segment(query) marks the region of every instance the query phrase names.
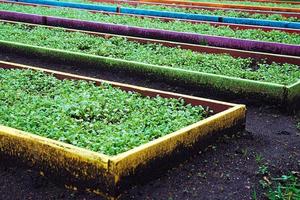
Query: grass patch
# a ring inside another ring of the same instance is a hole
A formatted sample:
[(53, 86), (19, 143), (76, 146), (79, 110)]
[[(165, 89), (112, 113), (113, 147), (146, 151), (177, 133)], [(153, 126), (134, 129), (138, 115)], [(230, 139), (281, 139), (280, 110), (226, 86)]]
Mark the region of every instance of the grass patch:
[(141, 44), (129, 41), (120, 37), (114, 37), (109, 39), (76, 32), (66, 32), (60, 29), (50, 29), (42, 27), (31, 27), (21, 24), (10, 24), (0, 23), (0, 40), (10, 41), (39, 46), (85, 53), (89, 54), (134, 61), (157, 65), (183, 69), (193, 71), (224, 75), (253, 80), (257, 80), (282, 84), (290, 84), (298, 81), (300, 74), (299, 66), (288, 64), (276, 64), (278, 63), (267, 64), (263, 62), (259, 63), (253, 68), (253, 60), (250, 58), (246, 59), (242, 58), (237, 58), (224, 54), (213, 54), (199, 53), (189, 50), (185, 50), (178, 48), (171, 48), (156, 44)]
[[(276, 178), (265, 176), (260, 180), (260, 184), (263, 189), (266, 192), (263, 194), (267, 199), (274, 200), (296, 200), (300, 199), (300, 184), (299, 177), (297, 172), (289, 172), (288, 175), (283, 175), (280, 177), (276, 177)], [(255, 198), (253, 193), (253, 199), (256, 199), (257, 199), (257, 194), (255, 194)]]
[(300, 184), (299, 177), (298, 177), (292, 173), (287, 174), (289, 175), (283, 175), (280, 177), (276, 178), (272, 178), (273, 184), (268, 188), (267, 197), (271, 200), (296, 200), (300, 199)]
[[(300, 173), (296, 171), (291, 171), (286, 174), (288, 175), (281, 175), (280, 177), (276, 177), (272, 176), (269, 170), (268, 165), (260, 154), (256, 155), (255, 159), (258, 165), (258, 169), (256, 174), (262, 178), (258, 181), (261, 187), (264, 192), (262, 195), (264, 198), (272, 200), (296, 200), (300, 199), (300, 182), (299, 177)], [(258, 199), (256, 190), (254, 190), (252, 194), (252, 199), (254, 200)]]
[(97, 87), (93, 82), (82, 81), (58, 80), (53, 76), (40, 72), (29, 70), (8, 70), (0, 69), (0, 83), (1, 87), (0, 100), (0, 124), (30, 132), (35, 134), (99, 152), (109, 155), (115, 155), (133, 148), (175, 131), (199, 121), (205, 118), (208, 114), (207, 110), (200, 106), (196, 106), (186, 105), (183, 99), (170, 99), (162, 98), (158, 96), (154, 98), (145, 97), (133, 92), (126, 92), (106, 84)]

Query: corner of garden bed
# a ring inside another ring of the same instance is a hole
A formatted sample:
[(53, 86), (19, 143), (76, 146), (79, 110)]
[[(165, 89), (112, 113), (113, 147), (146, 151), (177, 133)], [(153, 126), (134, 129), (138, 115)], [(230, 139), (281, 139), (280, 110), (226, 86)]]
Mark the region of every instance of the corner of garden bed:
[(299, 81), (295, 83), (288, 86), (286, 86), (287, 106), (290, 107), (291, 110), (299, 110), (300, 106), (300, 80), (297, 80)]

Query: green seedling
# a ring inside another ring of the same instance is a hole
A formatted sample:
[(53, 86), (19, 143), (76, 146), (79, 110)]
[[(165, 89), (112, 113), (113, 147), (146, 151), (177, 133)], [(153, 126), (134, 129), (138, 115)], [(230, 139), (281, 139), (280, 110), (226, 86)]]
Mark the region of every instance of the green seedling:
[(0, 98), (0, 124), (25, 131), (42, 136), (109, 155), (115, 155), (133, 148), (178, 130), (201, 120), (207, 117), (207, 113), (202, 106), (192, 106), (188, 104), (182, 99), (171, 99), (163, 98), (158, 96), (154, 98), (146, 97), (134, 92), (126, 92), (120, 89), (104, 84), (97, 86), (92, 82), (82, 81), (58, 80), (53, 76), (40, 72), (28, 70), (10, 70), (0, 69), (0, 83), (1, 87)]
[[(14, 11), (26, 13), (43, 15), (60, 17), (84, 20), (94, 21), (117, 24), (121, 24), (131, 26), (136, 26), (140, 27), (158, 29), (175, 31), (182, 32), (186, 32), (211, 35), (231, 37), (234, 38), (246, 39), (263, 41), (283, 43), (292, 44), (300, 44), (300, 35), (293, 33), (288, 33), (281, 31), (276, 30), (270, 31), (264, 31), (260, 29), (250, 29), (244, 30), (238, 29), (234, 29), (227, 26), (215, 26), (208, 24), (196, 24), (185, 22), (180, 21), (176, 21), (164, 22), (158, 19), (141, 18), (129, 16), (109, 15), (99, 13), (95, 14), (84, 10), (79, 10), (64, 8), (57, 8), (35, 7), (19, 5), (0, 4), (0, 10)], [(203, 40), (199, 43), (207, 46), (207, 42)]]
[(9, 41), (38, 46), (83, 53), (87, 54), (120, 59), (130, 61), (134, 61), (161, 66), (166, 66), (177, 69), (182, 69), (194, 72), (202, 72), (240, 78), (245, 79), (262, 81), (287, 85), (294, 83), (299, 80), (300, 74), (299, 66), (291, 64), (279, 64), (277, 63), (267, 64), (263, 61), (255, 65), (256, 70), (251, 70), (253, 61), (251, 58), (235, 58), (226, 54), (214, 54), (202, 53), (181, 49), (177, 47), (173, 48), (164, 46), (157, 44), (141, 44), (136, 42), (128, 41), (124, 38), (120, 37), (113, 37), (108, 39), (78, 32), (68, 32), (58, 28), (51, 29), (43, 27), (32, 27), (22, 24), (14, 24), (0, 23), (0, 40)]

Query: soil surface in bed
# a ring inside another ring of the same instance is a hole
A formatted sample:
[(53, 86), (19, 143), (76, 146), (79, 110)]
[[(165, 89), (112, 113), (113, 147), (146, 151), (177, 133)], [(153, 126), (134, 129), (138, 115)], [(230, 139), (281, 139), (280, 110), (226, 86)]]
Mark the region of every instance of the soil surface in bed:
[[(278, 177), (290, 171), (300, 172), (300, 133), (296, 126), (297, 119), (296, 115), (289, 115), (281, 112), (275, 107), (263, 105), (227, 96), (217, 96), (210, 92), (184, 86), (178, 87), (160, 80), (149, 79), (126, 72), (112, 72), (91, 68), (82, 68), (43, 61), (38, 59), (29, 59), (16, 55), (8, 54), (1, 52), (0, 59), (13, 62), (52, 69), (109, 80), (186, 94), (247, 104), (247, 117), (246, 130), (229, 137), (224, 136), (204, 150), (193, 156), (185, 162), (178, 165), (161, 176), (154, 179), (146, 184), (135, 186), (124, 194), (122, 199), (164, 199), (168, 200), (203, 199), (251, 199), (255, 190), (259, 199), (264, 198), (264, 191), (259, 182), (263, 177), (258, 171), (260, 166), (267, 166), (270, 174), (266, 177)], [(70, 190), (34, 169), (17, 163), (13, 160), (0, 157), (0, 199), (10, 200), (23, 199), (45, 200), (60, 199), (103, 199), (93, 194)]]

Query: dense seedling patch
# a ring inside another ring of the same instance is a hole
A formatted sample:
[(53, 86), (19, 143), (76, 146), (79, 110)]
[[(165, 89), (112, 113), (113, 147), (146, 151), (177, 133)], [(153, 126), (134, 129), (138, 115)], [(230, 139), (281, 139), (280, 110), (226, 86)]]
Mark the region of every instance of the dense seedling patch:
[(15, 11), (20, 12), (36, 14), (63, 17), (102, 22), (142, 27), (176, 31), (183, 32), (189, 32), (203, 34), (222, 36), (232, 37), (236, 38), (257, 40), (264, 41), (285, 43), (292, 44), (300, 44), (300, 36), (297, 34), (284, 32), (275, 30), (267, 32), (260, 29), (251, 29), (245, 30), (233, 29), (227, 26), (222, 26), (216, 27), (209, 24), (194, 24), (186, 22), (175, 21), (171, 22), (164, 22), (157, 19), (142, 19), (137, 17), (125, 16), (111, 15), (107, 15), (99, 13), (91, 13), (87, 11), (81, 10), (78, 11), (73, 9), (63, 8), (51, 8), (51, 9), (43, 7), (32, 7), (16, 5), (0, 4), (0, 9), (3, 10)]
[[(264, 198), (266, 198), (272, 200), (288, 200), (286, 199), (294, 200), (299, 199), (300, 195), (300, 187), (299, 172), (292, 170), (286, 174), (274, 177), (271, 172), (269, 166), (269, 165), (261, 155), (262, 154), (257, 154), (255, 158), (255, 162), (256, 161), (258, 165), (258, 169), (256, 173), (256, 175), (261, 177), (261, 180), (259, 180), (259, 184), (261, 188), (265, 193), (264, 194)], [(258, 199), (257, 195), (256, 190), (254, 190), (252, 196), (254, 200)]]
[(218, 16), (236, 17), (241, 18), (249, 18), (260, 19), (271, 20), (282, 21), (299, 22), (299, 19), (298, 19), (294, 17), (285, 17), (281, 15), (277, 14), (265, 14), (257, 13), (253, 14), (245, 12), (228, 10), (227, 11), (221, 10), (215, 10), (195, 9), (190, 9), (171, 7), (156, 6), (150, 5), (140, 5), (137, 7), (141, 8), (166, 11), (177, 12), (181, 12), (197, 14), (213, 15)]
[[(168, 99), (158, 96), (150, 98), (131, 91), (127, 92), (105, 83), (96, 86), (95, 82), (66, 80), (60, 80), (53, 76), (40, 71), (11, 69), (0, 69), (0, 124), (73, 145), (109, 155), (116, 155), (142, 145), (209, 117), (213, 111), (206, 107), (189, 105), (183, 99)], [(171, 180), (170, 184), (180, 183), (181, 188), (199, 188), (182, 195), (182, 189), (176, 187), (171, 196), (164, 188), (154, 198), (190, 197), (198, 199), (219, 196), (229, 193), (231, 188), (239, 188), (243, 193), (234, 192), (235, 199), (248, 199), (250, 190), (253, 190), (252, 199), (299, 199), (300, 191), (299, 173), (291, 168), (298, 165), (294, 155), (298, 155), (296, 132), (292, 129), (278, 133), (273, 131), (295, 126), (300, 132), (300, 123), (297, 117), (296, 125), (292, 116), (282, 116), (272, 108), (259, 105), (259, 108), (249, 107), (247, 117), (247, 126), (250, 131), (239, 131), (238, 137), (225, 136), (212, 145), (214, 161), (204, 160), (205, 156), (196, 157), (183, 168), (187, 169), (179, 177), (177, 171), (167, 178)], [(67, 32), (60, 28), (53, 29), (0, 22), (0, 42), (8, 41), (113, 58), (123, 59), (118, 62), (121, 67), (124, 60), (140, 62), (190, 71), (190, 76), (181, 76), (182, 70), (161, 71), (165, 74), (190, 79), (197, 78), (197, 72), (203, 72), (287, 85), (299, 81), (300, 71), (298, 65), (257, 62), (252, 59), (234, 58), (225, 54), (209, 54), (151, 44), (142, 44), (128, 41), (120, 36), (108, 39), (78, 32)], [(83, 19), (145, 27), (200, 33), (258, 40), (299, 44), (299, 36), (275, 31), (267, 33), (260, 30), (233, 30), (227, 27), (213, 27), (209, 25), (195, 25), (178, 21), (166, 23), (155, 20), (121, 16), (109, 16), (70, 9), (36, 8), (12, 5), (0, 4), (4, 10), (13, 10), (30, 13)], [(106, 174), (101, 172), (104, 168), (108, 172), (107, 181), (117, 184), (117, 178), (129, 171), (135, 172), (138, 158), (146, 167), (148, 160), (134, 153), (126, 158), (124, 164), (114, 157), (103, 160), (103, 169), (98, 168), (98, 159), (93, 162), (90, 170), (80, 161), (61, 162), (58, 155), (58, 164), (49, 151), (50, 163), (56, 163), (50, 167), (58, 169), (63, 167), (77, 176), (85, 178), (95, 172), (105, 179)], [(13, 191), (17, 191), (13, 185), (19, 186), (19, 180), (25, 180), (25, 186), (36, 175), (29, 174), (31, 178), (23, 177), (25, 173), (16, 171), (18, 167), (13, 169), (13, 178), (7, 176), (7, 163), (5, 160), (1, 175), (5, 178), (1, 185), (5, 187), (3, 199), (11, 198), (11, 191), (7, 189), (11, 180), (18, 180), (18, 183), (11, 183)], [(210, 122), (212, 130), (230, 125), (228, 120), (241, 119), (244, 114), (240, 106), (239, 110), (232, 110)], [(23, 158), (34, 156), (33, 162), (39, 163), (39, 151), (28, 148), (25, 153), (19, 153), (16, 145), (6, 145), (7, 141), (11, 144), (12, 140), (4, 140), (1, 145)], [(36, 187), (23, 187), (19, 195), (29, 194), (28, 199), (36, 199)], [(190, 180), (184, 181), (186, 176), (191, 176), (198, 183), (193, 185)], [(216, 179), (206, 182), (202, 180), (209, 176), (217, 175)], [(48, 197), (61, 196), (61, 188), (56, 195), (55, 189)], [(241, 173), (246, 165), (252, 173)], [(231, 160), (224, 165), (223, 160), (229, 156)], [(84, 72), (94, 76), (98, 72), (92, 71)], [(291, 89), (291, 96), (296, 95), (296, 89)], [(259, 180), (259, 190), (262, 194), (255, 193)], [(270, 156), (265, 162), (262, 153)], [(202, 195), (207, 189), (215, 192)], [(131, 66), (138, 68), (146, 65), (136, 64)], [(229, 179), (235, 181), (227, 188)], [(261, 152), (255, 156), (256, 164), (252, 161), (256, 152)], [(147, 198), (150, 194), (136, 194)], [(154, 72), (159, 76), (161, 67)], [(185, 90), (185, 93), (196, 94), (190, 90)], [(146, 153), (150, 154), (156, 150), (149, 149)], [(64, 70), (74, 70), (65, 65)], [(289, 91), (284, 91), (282, 95), (289, 95)], [(271, 175), (271, 166), (276, 175)], [(216, 183), (221, 190), (216, 192)], [(127, 196), (136, 196), (129, 191)], [(77, 173), (77, 169), (83, 169), (81, 173)], [(258, 164), (258, 171), (253, 170)], [(58, 64), (55, 68), (62, 70)], [(289, 174), (282, 175), (283, 170)], [(44, 53), (52, 53), (45, 49)], [(133, 82), (142, 83), (138, 79)], [(83, 56), (86, 60), (91, 57)], [(152, 187), (147, 186), (150, 192)], [(23, 50), (28, 50), (25, 46)]]
[(276, 64), (278, 63), (267, 64), (262, 62), (258, 63), (253, 69), (253, 60), (250, 58), (246, 59), (240, 58), (235, 58), (225, 54), (210, 54), (194, 52), (190, 50), (185, 50), (178, 48), (172, 48), (163, 46), (156, 44), (141, 44), (134, 42), (128, 41), (124, 38), (118, 37), (107, 39), (77, 32), (67, 32), (61, 29), (50, 29), (42, 27), (31, 27), (21, 24), (10, 24), (0, 23), (0, 40), (10, 41), (39, 46), (85, 53), (89, 54), (140, 62), (157, 65), (166, 66), (188, 70), (202, 72), (225, 75), (253, 80), (257, 80), (275, 83), (286, 84), (290, 84), (296, 82), (300, 76), (299, 66), (291, 64)]
[[(299, 22), (299, 19), (298, 19), (294, 17), (285, 17), (281, 15), (277, 14), (263, 14), (257, 13), (253, 14), (245, 12), (240, 11), (236, 11), (226, 10), (227, 11), (221, 10), (215, 10), (195, 9), (189, 9), (176, 7), (172, 7), (156, 5), (146, 5), (141, 4), (137, 6), (133, 6), (126, 4), (118, 4), (119, 5), (121, 5), (125, 7), (133, 7), (145, 9), (158, 10), (163, 11), (180, 12), (198, 14), (210, 15), (221, 16), (234, 17), (245, 18), (264, 19), (269, 20), (284, 21)], [(88, 3), (94, 3), (96, 2), (90, 2), (86, 0), (62, 0), (65, 1), (71, 2)], [(100, 2), (102, 3), (97, 3), (95, 4), (100, 4), (104, 5), (106, 3)], [(117, 4), (107, 4), (108, 5), (117, 5)]]
[(52, 76), (44, 73), (30, 70), (8, 70), (0, 69), (0, 83), (1, 87), (0, 100), (0, 124), (30, 132), (38, 135), (72, 144), (79, 147), (83, 147), (91, 150), (109, 155), (115, 155), (180, 129), (205, 118), (208, 113), (202, 106), (196, 106), (186, 105), (184, 100), (162, 98), (158, 96), (154, 98), (145, 97), (133, 92), (126, 92), (106, 84), (100, 86), (96, 86), (91, 82), (81, 81), (59, 80)]
[(268, 32), (264, 31), (260, 29), (251, 29), (245, 30), (233, 29), (227, 26), (221, 26), (217, 27), (209, 24), (194, 24), (186, 22), (175, 21), (171, 22), (164, 22), (157, 19), (151, 19), (147, 18), (143, 19), (137, 17), (125, 16), (111, 15), (107, 15), (99, 13), (94, 14), (87, 11), (81, 10), (77, 10), (65, 8), (51, 8), (51, 9), (44, 7), (34, 7), (15, 5), (4, 4), (0, 4), (0, 9), (5, 10), (36, 14), (53, 16), (71, 18), (84, 20), (95, 21), (118, 24), (148, 28), (177, 31), (180, 32), (187, 32), (211, 35), (223, 36), (236, 38), (275, 42), (293, 44), (300, 44), (300, 34), (288, 33), (284, 32), (275, 30)]

